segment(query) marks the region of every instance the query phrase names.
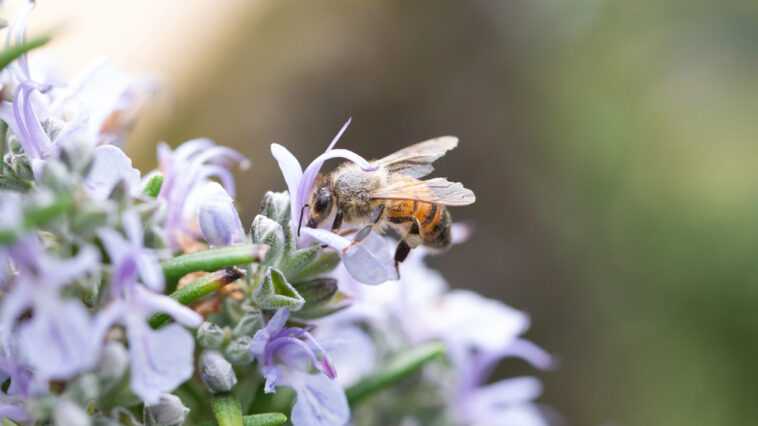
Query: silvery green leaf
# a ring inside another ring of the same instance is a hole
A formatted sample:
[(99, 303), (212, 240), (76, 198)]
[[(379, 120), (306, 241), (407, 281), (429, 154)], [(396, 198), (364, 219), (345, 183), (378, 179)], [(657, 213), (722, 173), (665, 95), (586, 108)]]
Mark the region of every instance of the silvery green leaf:
[(253, 296), (257, 306), (263, 309), (278, 309), (286, 307), (293, 311), (299, 310), (303, 305), (305, 301), (301, 295), (288, 283), (284, 275), (278, 270), (270, 266), (266, 272), (264, 279), (254, 291)]
[(233, 330), (232, 335), (235, 337), (249, 336), (251, 337), (266, 324), (261, 311), (256, 309), (243, 315), (237, 323)]
[(216, 324), (206, 321), (201, 324), (197, 331), (196, 339), (201, 346), (211, 349), (217, 349), (223, 343), (224, 337), (224, 330)]
[(320, 278), (309, 281), (292, 284), (293, 286), (305, 300), (305, 304), (304, 307), (310, 304), (319, 304), (329, 302), (336, 293), (338, 289), (337, 281), (335, 279), (327, 278)]
[(68, 190), (68, 186), (71, 182), (72, 176), (61, 162), (50, 160), (52, 161), (47, 161), (42, 169), (40, 180), (43, 186), (51, 189), (56, 192), (64, 192)]
[(323, 317), (349, 306), (349, 305), (343, 297), (336, 297), (338, 289), (337, 281), (329, 278), (322, 278), (304, 282), (292, 284), (306, 301), (302, 308), (298, 311), (292, 313), (292, 316), (302, 319), (309, 320)]
[(100, 389), (98, 376), (93, 373), (86, 373), (69, 382), (66, 387), (64, 395), (72, 400), (84, 405), (97, 398), (99, 394)]
[(231, 341), (224, 351), (225, 358), (235, 365), (245, 365), (250, 363), (255, 359), (250, 349), (252, 344), (253, 338), (249, 336), (243, 336)]
[(0, 178), (0, 189), (2, 189), (20, 192), (25, 192), (32, 188), (32, 183), (28, 180), (21, 177), (14, 169), (7, 165), (4, 165), (2, 175)]
[(290, 197), (288, 192), (276, 192), (268, 191), (264, 196), (261, 205), (260, 214), (273, 220), (280, 224), (283, 227), (288, 227), (290, 218)]
[(270, 264), (276, 261), (284, 250), (285, 238), (282, 226), (274, 220), (262, 215), (257, 215), (254, 220), (251, 227), (251, 238), (254, 243), (265, 244), (269, 246), (268, 254), (266, 256), (266, 263)]
[[(317, 252), (315, 257), (304, 256), (302, 260), (308, 260), (308, 262), (296, 262), (296, 258), (291, 259), (292, 263), (290, 272), (287, 276), (293, 281), (299, 281), (318, 276), (325, 273), (333, 270), (340, 263), (340, 258), (338, 253), (331, 251), (322, 250), (319, 246), (314, 246)], [(301, 250), (295, 252), (296, 257)]]

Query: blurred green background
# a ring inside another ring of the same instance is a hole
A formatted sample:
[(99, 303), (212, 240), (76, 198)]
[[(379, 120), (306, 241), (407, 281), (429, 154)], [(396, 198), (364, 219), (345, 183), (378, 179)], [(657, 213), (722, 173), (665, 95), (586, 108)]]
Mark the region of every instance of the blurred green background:
[(268, 149), (271, 142), (282, 143), (306, 163), (322, 151), (349, 115), (354, 122), (338, 145), (377, 158), (409, 144), (443, 134), (459, 135), (461, 146), (440, 161), (435, 175), (461, 181), (477, 193), (477, 204), (452, 210), (456, 219), (473, 219), (477, 228), (472, 240), (431, 261), (454, 286), (473, 289), (531, 314), (534, 325), (526, 336), (562, 358), (559, 370), (537, 373), (520, 361), (504, 362), (498, 375), (537, 374), (546, 386), (540, 402), (557, 409), (570, 425), (741, 425), (758, 423), (758, 313), (757, 255), (758, 243), (758, 119), (758, 3), (753, 1), (491, 0), (350, 1), (346, 0), (301, 1), (282, 0), (259, 3), (233, 32), (191, 91), (178, 92), (176, 112), (129, 148), (143, 171), (154, 167), (153, 141), (165, 140), (173, 145), (202, 135), (238, 149), (253, 159), (253, 168), (238, 175), (243, 222), (251, 221), (265, 190), (286, 188)]

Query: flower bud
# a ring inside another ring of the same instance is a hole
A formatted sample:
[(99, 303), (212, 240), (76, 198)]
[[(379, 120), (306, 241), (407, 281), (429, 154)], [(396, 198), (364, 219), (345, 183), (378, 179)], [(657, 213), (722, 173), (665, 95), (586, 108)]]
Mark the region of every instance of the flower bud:
[(283, 227), (289, 226), (290, 214), (290, 197), (288, 192), (276, 192), (268, 191), (264, 196), (261, 205), (260, 214), (273, 220), (280, 224)]
[(235, 365), (245, 365), (251, 363), (254, 359), (254, 357), (250, 350), (252, 343), (252, 336), (242, 336), (232, 341), (226, 348), (224, 352), (227, 359)]
[(281, 225), (275, 221), (263, 215), (257, 215), (252, 223), (251, 230), (252, 241), (255, 243), (268, 245), (269, 249), (265, 261), (267, 263), (272, 263), (281, 256), (284, 249), (285, 239), (283, 229)]
[(213, 246), (226, 246), (232, 244), (244, 243), (244, 233), (239, 216), (234, 206), (233, 201), (221, 185), (216, 182), (209, 182), (203, 187), (202, 197), (198, 207), (198, 219), (200, 228), (203, 235), (207, 242)]
[(224, 332), (222, 328), (213, 323), (207, 321), (202, 323), (200, 327), (197, 330), (197, 341), (202, 346), (209, 349), (217, 349), (222, 344), (224, 337)]
[(145, 405), (143, 411), (143, 421), (146, 426), (178, 426), (183, 424), (190, 410), (189, 408), (185, 407), (180, 398), (172, 394), (164, 393), (160, 395), (160, 399), (158, 403), (151, 405)]
[(242, 316), (234, 328), (232, 333), (234, 337), (250, 336), (254, 336), (257, 331), (264, 327), (265, 322), (261, 310), (255, 310), (247, 313)]
[(212, 394), (216, 394), (229, 391), (237, 384), (237, 379), (230, 363), (218, 352), (210, 350), (206, 350), (200, 355), (199, 366), (201, 377), (206, 387)]
[(89, 416), (85, 410), (72, 401), (66, 398), (61, 398), (56, 402), (53, 414), (55, 421), (55, 426), (88, 426), (91, 424)]
[(123, 376), (129, 364), (129, 356), (126, 348), (119, 342), (112, 341), (105, 344), (104, 348), (102, 349), (97, 371), (100, 377), (106, 382), (116, 382)]

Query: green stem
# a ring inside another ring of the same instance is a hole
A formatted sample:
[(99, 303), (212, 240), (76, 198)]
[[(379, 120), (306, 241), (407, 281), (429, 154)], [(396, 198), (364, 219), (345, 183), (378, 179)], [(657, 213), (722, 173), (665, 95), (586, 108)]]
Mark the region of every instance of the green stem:
[(445, 353), (445, 346), (441, 343), (437, 342), (433, 342), (412, 349), (397, 355), (384, 366), (379, 368), (378, 370), (347, 389), (346, 394), (349, 404), (352, 405), (367, 397), (400, 381), (418, 370), (426, 363)]
[(244, 244), (211, 249), (184, 255), (163, 261), (161, 265), (165, 277), (169, 285), (174, 284), (180, 278), (189, 273), (199, 271), (205, 271), (210, 272), (231, 266), (248, 264), (254, 262), (259, 262), (265, 256), (268, 246), (257, 244)]
[[(229, 284), (244, 276), (245, 272), (239, 268), (233, 267), (228, 267), (209, 274), (190, 283), (171, 294), (170, 297), (185, 305), (189, 304), (200, 298)], [(156, 313), (149, 319), (149, 323), (153, 328), (157, 328), (167, 322), (170, 318), (166, 313)]]
[[(247, 415), (242, 417), (243, 423), (244, 426), (275, 426), (284, 423), (287, 419), (286, 415), (279, 413), (261, 413), (263, 414)], [(217, 421), (208, 421), (195, 425), (198, 426), (218, 426)]]
[(225, 392), (213, 396), (212, 403), (214, 414), (219, 426), (243, 426), (243, 422), (242, 413), (239, 401), (230, 392)]

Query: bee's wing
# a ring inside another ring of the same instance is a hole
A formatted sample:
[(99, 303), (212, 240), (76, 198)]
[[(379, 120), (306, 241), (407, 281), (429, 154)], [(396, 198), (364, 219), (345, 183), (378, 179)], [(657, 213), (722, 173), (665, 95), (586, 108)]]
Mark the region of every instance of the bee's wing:
[(403, 179), (391, 183), (370, 193), (372, 199), (412, 200), (452, 206), (462, 206), (469, 205), (475, 202), (475, 194), (470, 190), (465, 188), (461, 183), (455, 182), (451, 182), (444, 178), (434, 178), (426, 181), (420, 181), (413, 179)]
[(458, 138), (453, 136), (442, 136), (412, 145), (396, 152), (376, 161), (375, 164), (384, 166), (389, 172), (403, 174), (415, 178), (422, 177), (432, 172), (434, 169), (431, 163), (444, 155), (448, 151), (456, 147), (458, 143)]

